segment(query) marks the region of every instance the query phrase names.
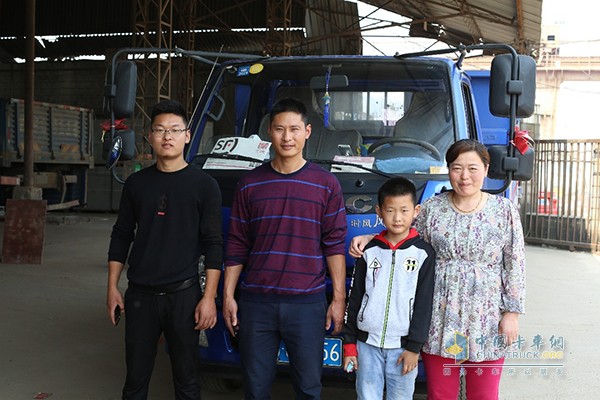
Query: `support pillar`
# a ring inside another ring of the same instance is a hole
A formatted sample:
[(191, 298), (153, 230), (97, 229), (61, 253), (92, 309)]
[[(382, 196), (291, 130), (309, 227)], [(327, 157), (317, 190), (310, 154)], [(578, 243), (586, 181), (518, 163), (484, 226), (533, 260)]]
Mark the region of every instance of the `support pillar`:
[(18, 186), (13, 189), (13, 199), (7, 199), (6, 207), (2, 253), (2, 263), (25, 264), (41, 264), (42, 256), (45, 231), (46, 201), (42, 200), (42, 189), (33, 186), (33, 130), (34, 126), (33, 113), (35, 69), (34, 65), (35, 51), (35, 21), (36, 5), (35, 0), (27, 0), (26, 8), (27, 57), (26, 62), (27, 66), (25, 106), (25, 112), (24, 187)]

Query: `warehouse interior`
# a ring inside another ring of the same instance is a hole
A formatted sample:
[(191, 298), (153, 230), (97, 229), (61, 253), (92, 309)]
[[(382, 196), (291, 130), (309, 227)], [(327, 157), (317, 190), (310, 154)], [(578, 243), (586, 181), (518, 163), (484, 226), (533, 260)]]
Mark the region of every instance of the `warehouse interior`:
[[(508, 43), (520, 53), (537, 57), (540, 44), (542, 0), (457, 0), (440, 2), (432, 0), (366, 0), (361, 3), (402, 16), (402, 22), (361, 14), (356, 1), (330, 0), (59, 0), (41, 2), (0, 0), (0, 97), (20, 111), (27, 96), (29, 42), (26, 27), (31, 22), (35, 25), (33, 95), (30, 100), (54, 116), (73, 111), (85, 116), (87, 139), (70, 147), (76, 168), (62, 169), (50, 151), (45, 162), (35, 162), (36, 184), (43, 187), (45, 199), (59, 211), (91, 211), (75, 218), (59, 213), (47, 216), (44, 263), (41, 268), (24, 269), (16, 263), (6, 268), (4, 273), (15, 277), (5, 292), (7, 300), (22, 298), (24, 286), (33, 294), (20, 301), (12, 301), (11, 312), (27, 316), (27, 321), (13, 324), (28, 332), (15, 331), (34, 345), (21, 349), (21, 344), (7, 343), (10, 348), (27, 356), (9, 354), (12, 371), (31, 371), (21, 383), (12, 377), (7, 390), (28, 386), (31, 397), (82, 398), (74, 393), (84, 386), (87, 398), (100, 398), (102, 391), (111, 392), (106, 375), (118, 383), (123, 372), (121, 331), (105, 322), (104, 289), (97, 282), (105, 282), (104, 256), (109, 233), (119, 202), (121, 186), (104, 166), (103, 127), (110, 116), (105, 106), (105, 92), (112, 56), (123, 48), (174, 50), (166, 58), (140, 52), (134, 57), (138, 67), (138, 80), (135, 130), (141, 137), (148, 109), (158, 100), (172, 98), (179, 100), (192, 112), (214, 63), (226, 59), (224, 53), (281, 56), (340, 54), (361, 55), (372, 31), (400, 25), (406, 29), (406, 36), (397, 37), (399, 53), (404, 51), (404, 41), (419, 38), (430, 39), (429, 45), (454, 46), (481, 43)], [(152, 388), (155, 398), (169, 398), (171, 385), (167, 360), (161, 360)], [(9, 149), (2, 147), (1, 176), (22, 175), (23, 162), (22, 153), (8, 154)], [(68, 388), (61, 392), (57, 387), (63, 367), (50, 367), (55, 364), (78, 365), (78, 372), (69, 377)], [(208, 60), (196, 60), (178, 55), (179, 49), (212, 53)], [(0, 210), (11, 195), (14, 184), (3, 182), (0, 194)], [(350, 391), (330, 390), (323, 395), (328, 399), (348, 398)], [(64, 228), (70, 224), (83, 228), (75, 243), (73, 231)], [(36, 2), (36, 15), (27, 14), (27, 3)], [(95, 351), (107, 357), (99, 361)]]
[[(91, 110), (94, 119), (89, 124), (89, 159), (80, 162), (89, 166), (83, 177), (72, 171), (58, 177), (51, 169), (37, 179), (46, 185), (49, 199), (55, 203), (79, 197), (78, 205), (91, 210), (116, 210), (121, 186), (112, 180), (103, 166), (102, 127), (109, 115), (105, 106), (104, 95), (109, 67), (114, 54), (122, 48), (157, 48), (174, 50), (169, 56), (158, 57), (147, 53), (135, 56), (138, 67), (138, 84), (135, 116), (131, 122), (137, 134), (142, 135), (150, 106), (164, 97), (178, 99), (191, 113), (214, 62), (225, 59), (224, 53), (270, 56), (342, 54), (360, 55), (371, 31), (378, 31), (384, 27), (401, 26), (406, 29), (406, 37), (398, 37), (398, 52), (403, 53), (403, 41), (413, 38), (428, 38), (431, 44), (450, 46), (479, 43), (510, 43), (519, 53), (536, 56), (540, 45), (541, 1), (484, 0), (474, 4), (466, 0), (448, 2), (397, 0), (369, 0), (362, 3), (402, 16), (401, 22), (374, 18), (374, 11), (360, 16), (357, 2), (336, 0), (132, 0), (82, 1), (72, 0), (11, 2), (0, 0), (0, 98), (27, 100), (27, 54), (34, 54), (33, 101)], [(214, 57), (202, 62), (176, 54), (179, 49), (214, 53)], [(11, 165), (5, 160), (3, 175), (14, 175), (14, 168), (20, 168), (20, 164)], [(26, 28), (30, 23), (35, 27), (35, 41), (28, 42)], [(68, 180), (86, 181), (86, 188), (78, 190)], [(3, 186), (2, 199), (10, 197), (11, 186)], [(26, 4), (35, 3), (35, 15), (28, 14)]]

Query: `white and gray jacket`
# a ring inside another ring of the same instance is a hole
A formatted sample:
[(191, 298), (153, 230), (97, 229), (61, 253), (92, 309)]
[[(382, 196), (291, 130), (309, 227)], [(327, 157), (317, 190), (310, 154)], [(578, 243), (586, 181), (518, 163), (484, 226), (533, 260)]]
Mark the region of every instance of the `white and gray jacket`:
[(356, 260), (345, 318), (344, 337), (345, 345), (354, 344), (359, 340), (380, 348), (403, 348), (416, 353), (420, 351), (427, 338), (431, 319), (434, 279), (435, 253), (431, 246), (422, 239), (412, 228), (407, 238), (394, 246), (384, 238), (385, 231), (374, 237), (366, 246), (362, 257)]

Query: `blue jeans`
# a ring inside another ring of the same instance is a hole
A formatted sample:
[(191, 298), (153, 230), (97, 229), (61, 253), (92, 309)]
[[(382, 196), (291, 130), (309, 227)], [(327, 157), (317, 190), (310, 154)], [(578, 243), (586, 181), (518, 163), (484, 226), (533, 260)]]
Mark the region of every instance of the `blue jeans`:
[(276, 374), (276, 359), (281, 339), (285, 342), (290, 362), (290, 372), (296, 399), (320, 399), (326, 312), (327, 306), (326, 301), (306, 304), (288, 303), (265, 303), (246, 301), (242, 299), (239, 303), (239, 341), (244, 380), (244, 400), (263, 400), (271, 398), (271, 386)]
[(383, 398), (384, 388), (385, 386), (387, 400), (397, 400), (401, 399), (412, 400), (415, 386), (415, 382), (418, 372), (418, 367), (405, 375), (402, 375), (403, 364), (397, 365), (397, 360), (405, 350), (401, 348), (389, 349), (382, 349), (357, 340), (358, 362), (356, 385), (358, 400), (379, 400)]

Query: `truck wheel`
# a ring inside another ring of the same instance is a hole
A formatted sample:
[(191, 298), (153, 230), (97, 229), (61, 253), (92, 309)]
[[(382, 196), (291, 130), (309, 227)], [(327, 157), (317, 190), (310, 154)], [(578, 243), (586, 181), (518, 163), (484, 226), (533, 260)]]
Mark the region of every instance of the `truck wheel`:
[(201, 388), (217, 393), (231, 393), (237, 390), (243, 385), (241, 380), (211, 376), (202, 375), (200, 379)]

